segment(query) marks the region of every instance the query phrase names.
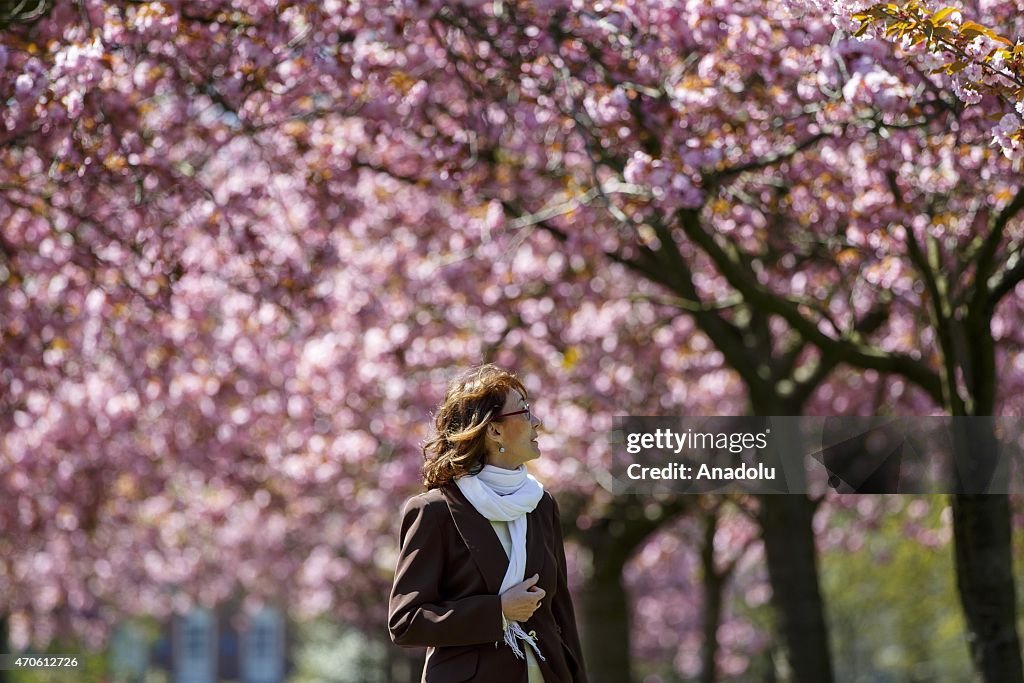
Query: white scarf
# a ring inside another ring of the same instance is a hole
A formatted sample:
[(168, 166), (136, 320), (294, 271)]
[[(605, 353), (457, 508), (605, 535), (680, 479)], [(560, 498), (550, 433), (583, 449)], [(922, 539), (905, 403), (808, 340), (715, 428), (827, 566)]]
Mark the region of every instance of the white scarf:
[[(527, 514), (535, 509), (543, 494), (543, 486), (521, 465), (514, 471), (485, 464), (480, 473), (456, 478), (456, 484), (477, 511), (490, 521), (507, 521), (512, 541), (508, 567), (500, 587), (499, 594), (524, 580), (526, 561)], [(516, 640), (523, 640), (530, 645), (540, 659), (544, 660), (533, 637), (524, 631), (518, 622), (508, 621), (504, 631), (504, 640), (521, 660), (524, 656)]]

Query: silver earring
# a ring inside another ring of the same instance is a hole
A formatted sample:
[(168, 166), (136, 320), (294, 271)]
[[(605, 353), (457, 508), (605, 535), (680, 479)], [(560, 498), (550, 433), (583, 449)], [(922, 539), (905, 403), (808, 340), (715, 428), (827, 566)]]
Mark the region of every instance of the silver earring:
[(499, 453), (504, 453), (505, 451), (505, 450), (504, 446), (500, 446), (499, 449)]

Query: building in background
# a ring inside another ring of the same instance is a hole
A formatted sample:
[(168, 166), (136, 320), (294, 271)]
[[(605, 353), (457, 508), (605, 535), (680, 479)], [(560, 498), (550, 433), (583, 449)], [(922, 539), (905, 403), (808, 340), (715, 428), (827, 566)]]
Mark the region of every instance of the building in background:
[(152, 643), (143, 627), (129, 623), (123, 624), (113, 636), (109, 652), (111, 669), (117, 680), (137, 683), (146, 679), (153, 669), (166, 671), (170, 683), (219, 683), (229, 681), (241, 683), (283, 683), (292, 668), (290, 657), (291, 644), (283, 610), (270, 605), (254, 614), (245, 614), (233, 605), (219, 607), (215, 610), (197, 608), (162, 625), (159, 635)]

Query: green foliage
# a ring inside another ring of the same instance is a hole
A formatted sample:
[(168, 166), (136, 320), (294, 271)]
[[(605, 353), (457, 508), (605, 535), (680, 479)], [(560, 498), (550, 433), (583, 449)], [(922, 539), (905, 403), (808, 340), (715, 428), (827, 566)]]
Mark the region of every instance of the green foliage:
[(290, 683), (370, 683), (389, 680), (386, 672), (390, 664), (390, 657), (399, 656), (392, 644), (372, 640), (354, 629), (344, 629), (326, 620), (317, 620), (299, 625), (299, 645), (295, 655), (295, 670), (289, 679)]
[[(1016, 100), (1024, 96), (1024, 43), (1016, 44), (1010, 39), (977, 22), (963, 19), (961, 9), (946, 7), (933, 11), (915, 1), (904, 4), (878, 3), (852, 17), (861, 24), (854, 35), (862, 36), (873, 26), (884, 26), (882, 33), (886, 39), (908, 42), (911, 46), (925, 43), (930, 51), (952, 55), (952, 59), (932, 73), (957, 74), (974, 62), (990, 75), (1000, 75), (1006, 80), (1001, 84), (977, 83), (979, 87), (1007, 100)], [(969, 44), (979, 37), (985, 37), (1006, 47), (995, 47), (978, 59), (972, 58), (967, 49)]]
[(855, 509), (835, 514), (831, 524), (847, 533), (854, 551), (834, 550), (821, 554), (822, 585), (829, 614), (836, 678), (839, 683), (881, 680), (916, 681), (963, 681), (971, 679), (971, 667), (965, 637), (965, 626), (956, 591), (951, 541), (940, 544), (918, 540), (939, 533), (941, 539), (951, 527), (949, 506), (943, 497), (924, 498), (929, 503), (927, 513), (915, 521), (907, 512), (907, 504), (917, 498), (887, 499), (886, 505), (901, 509), (883, 514), (875, 530), (862, 529)]
[(855, 35), (863, 35), (870, 26), (876, 23), (880, 23), (885, 26), (885, 37), (901, 39), (907, 36), (914, 38), (914, 43), (926, 38), (929, 42), (929, 47), (952, 48), (961, 39), (972, 40), (980, 34), (1010, 46), (1014, 45), (1011, 40), (976, 22), (968, 20), (958, 24), (954, 20), (954, 13), (959, 13), (960, 9), (945, 7), (934, 12), (915, 2), (911, 2), (901, 6), (891, 3), (879, 3), (864, 11), (853, 16), (861, 25)]

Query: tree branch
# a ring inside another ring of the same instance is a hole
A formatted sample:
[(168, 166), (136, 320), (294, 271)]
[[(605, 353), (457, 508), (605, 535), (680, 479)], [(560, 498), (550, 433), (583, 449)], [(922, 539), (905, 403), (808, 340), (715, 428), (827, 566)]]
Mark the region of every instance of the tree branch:
[(722, 169), (705, 175), (703, 179), (703, 186), (709, 192), (723, 181), (749, 171), (770, 167), (789, 159), (825, 138), (832, 137), (831, 133), (821, 132), (778, 152), (744, 163)]
[(847, 339), (836, 339), (828, 336), (819, 330), (817, 322), (806, 318), (795, 303), (772, 292), (756, 281), (749, 272), (740, 267), (700, 224), (699, 214), (692, 210), (681, 210), (677, 215), (684, 232), (709, 255), (720, 271), (751, 305), (773, 312), (783, 318), (806, 339), (817, 346), (823, 353), (837, 356), (836, 362), (845, 362), (854, 366), (903, 375), (920, 386), (938, 402), (942, 400), (942, 389), (939, 377), (923, 363), (906, 354), (895, 354)]
[[(983, 286), (988, 291), (983, 294), (976, 291), (975, 305), (981, 305), (981, 296), (987, 296), (987, 306), (994, 311), (1001, 299), (1020, 282), (1024, 279), (1024, 246), (1020, 246), (1010, 254), (1005, 269), (1000, 273), (994, 273)], [(1024, 208), (1024, 185), (1021, 185), (1012, 201), (992, 220), (992, 228), (988, 240), (994, 243), (989, 250), (993, 254), (988, 258), (993, 262), (995, 252), (1009, 222), (1013, 218)], [(983, 287), (979, 281), (978, 288)]]

